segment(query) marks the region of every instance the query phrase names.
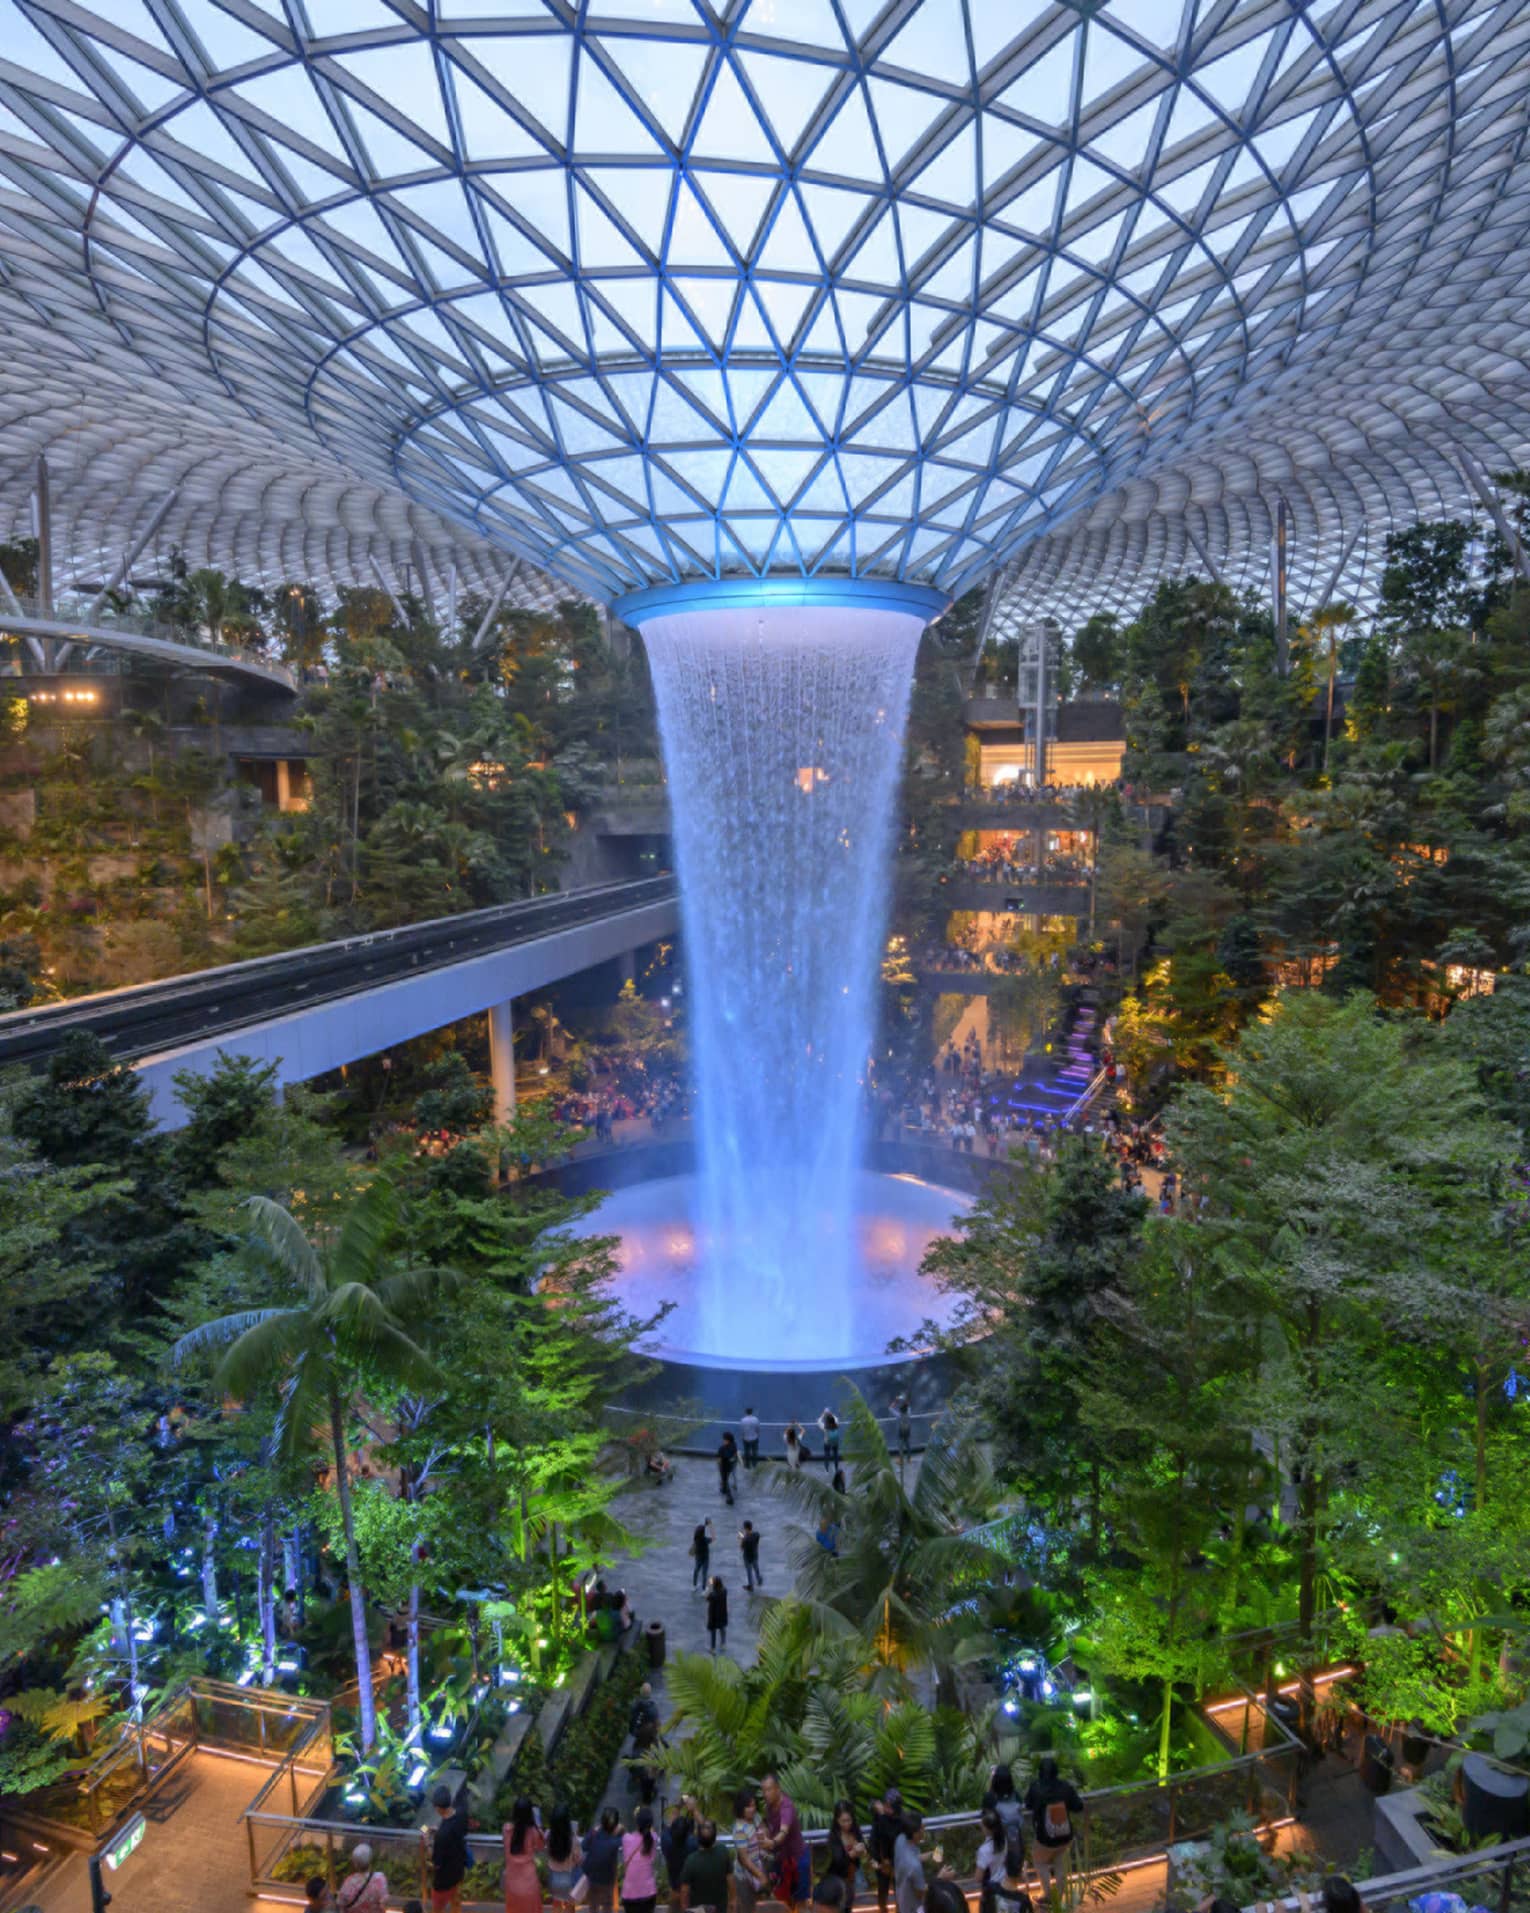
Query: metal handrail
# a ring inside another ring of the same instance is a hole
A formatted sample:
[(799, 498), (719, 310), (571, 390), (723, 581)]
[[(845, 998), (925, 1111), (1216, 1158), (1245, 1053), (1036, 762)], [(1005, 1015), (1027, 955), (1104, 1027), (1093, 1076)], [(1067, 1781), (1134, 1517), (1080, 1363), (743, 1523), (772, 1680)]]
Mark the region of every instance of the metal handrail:
[(137, 637), (159, 644), (190, 650), (270, 676), (292, 690), (297, 690), (297, 675), (289, 666), (242, 645), (218, 641), (202, 633), (140, 611), (121, 611), (95, 600), (47, 604), (34, 596), (14, 594), (20, 614), (0, 610), (0, 635), (40, 635), (26, 627), (49, 627), (43, 634), (86, 645), (109, 642), (114, 635)]

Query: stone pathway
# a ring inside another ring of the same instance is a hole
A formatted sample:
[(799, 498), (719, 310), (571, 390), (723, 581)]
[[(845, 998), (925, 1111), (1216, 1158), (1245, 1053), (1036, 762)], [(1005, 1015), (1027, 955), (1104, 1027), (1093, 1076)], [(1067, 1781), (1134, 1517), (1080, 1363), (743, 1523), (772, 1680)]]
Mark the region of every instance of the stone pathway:
[[(709, 1569), (723, 1578), (730, 1600), (726, 1654), (744, 1667), (753, 1662), (766, 1598), (792, 1593), (792, 1577), (787, 1564), (788, 1532), (800, 1519), (772, 1488), (772, 1470), (763, 1464), (750, 1474), (740, 1468), (735, 1475), (735, 1507), (729, 1508), (720, 1495), (715, 1463), (682, 1456), (675, 1461), (675, 1478), (667, 1485), (632, 1495), (619, 1509), (627, 1526), (649, 1543), (641, 1554), (606, 1571), (608, 1585), (626, 1588), (640, 1629), (655, 1618), (665, 1625), (667, 1654), (709, 1652), (703, 1593), (691, 1587), (694, 1564), (689, 1553), (694, 1528), (708, 1516), (717, 1531)], [(761, 1534), (760, 1565), (765, 1581), (765, 1596), (746, 1593), (737, 1536), (744, 1518), (750, 1519)], [(618, 1760), (602, 1804), (616, 1807), (626, 1817), (638, 1802), (629, 1771)], [(663, 1669), (651, 1677), (662, 1718), (669, 1707)]]

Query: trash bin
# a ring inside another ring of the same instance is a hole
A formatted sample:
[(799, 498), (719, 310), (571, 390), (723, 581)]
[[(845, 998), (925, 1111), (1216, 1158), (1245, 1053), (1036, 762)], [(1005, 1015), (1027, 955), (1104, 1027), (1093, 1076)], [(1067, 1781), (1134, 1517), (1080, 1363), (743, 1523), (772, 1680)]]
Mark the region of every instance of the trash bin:
[(666, 1631), (663, 1623), (656, 1619), (648, 1622), (644, 1630), (644, 1636), (650, 1668), (657, 1670), (665, 1664), (666, 1656)]
[(1461, 1812), (1466, 1833), (1475, 1844), (1490, 1838), (1509, 1840), (1523, 1838), (1530, 1826), (1530, 1779), (1523, 1775), (1506, 1772), (1480, 1754), (1468, 1754), (1460, 1767)]
[(1383, 1738), (1373, 1733), (1365, 1735), (1359, 1770), (1362, 1785), (1374, 1795), (1380, 1796), (1389, 1792), (1392, 1783), (1394, 1759), (1391, 1747)]

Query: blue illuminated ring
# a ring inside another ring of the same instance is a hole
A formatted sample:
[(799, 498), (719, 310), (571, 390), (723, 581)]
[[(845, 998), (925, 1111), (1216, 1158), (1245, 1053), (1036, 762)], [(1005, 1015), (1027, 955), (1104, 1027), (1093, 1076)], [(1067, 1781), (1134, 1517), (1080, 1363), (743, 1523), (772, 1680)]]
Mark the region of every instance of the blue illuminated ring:
[(765, 576), (702, 580), (659, 586), (623, 595), (612, 602), (612, 615), (638, 628), (649, 618), (681, 612), (800, 607), (888, 611), (915, 616), (927, 623), (949, 608), (950, 596), (936, 589), (879, 578)]

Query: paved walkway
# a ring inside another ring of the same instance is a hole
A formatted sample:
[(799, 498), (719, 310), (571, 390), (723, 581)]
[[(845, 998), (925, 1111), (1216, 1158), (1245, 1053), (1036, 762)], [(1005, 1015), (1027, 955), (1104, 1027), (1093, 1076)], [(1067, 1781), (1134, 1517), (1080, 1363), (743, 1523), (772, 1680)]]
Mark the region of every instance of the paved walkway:
[[(643, 1552), (606, 1570), (607, 1585), (626, 1588), (640, 1629), (654, 1618), (665, 1623), (667, 1654), (709, 1652), (703, 1593), (692, 1587), (694, 1563), (689, 1553), (694, 1528), (705, 1518), (712, 1518), (716, 1532), (710, 1567), (728, 1587), (730, 1616), (725, 1653), (744, 1667), (754, 1662), (760, 1620), (768, 1599), (793, 1591), (787, 1562), (788, 1532), (799, 1519), (773, 1490), (771, 1468), (735, 1472), (735, 1507), (729, 1508), (720, 1496), (715, 1462), (682, 1456), (675, 1461), (675, 1478), (668, 1484), (629, 1498), (620, 1511), (627, 1525), (647, 1542)], [(737, 1537), (744, 1518), (750, 1519), (761, 1535), (760, 1563), (766, 1594), (746, 1593)], [(603, 1803), (628, 1813), (638, 1802), (628, 1771), (618, 1760)], [(654, 1695), (664, 1718), (668, 1713), (666, 1685), (662, 1669), (653, 1677)]]
[[(118, 1872), (104, 1874), (114, 1913), (246, 1913), (250, 1905), (248, 1848), (241, 1815), (262, 1783), (266, 1770), (261, 1763), (197, 1751), (143, 1808), (149, 1826), (139, 1847)], [(90, 1913), (91, 1899), (86, 1856), (74, 1854), (32, 1888), (27, 1901), (45, 1913)]]

